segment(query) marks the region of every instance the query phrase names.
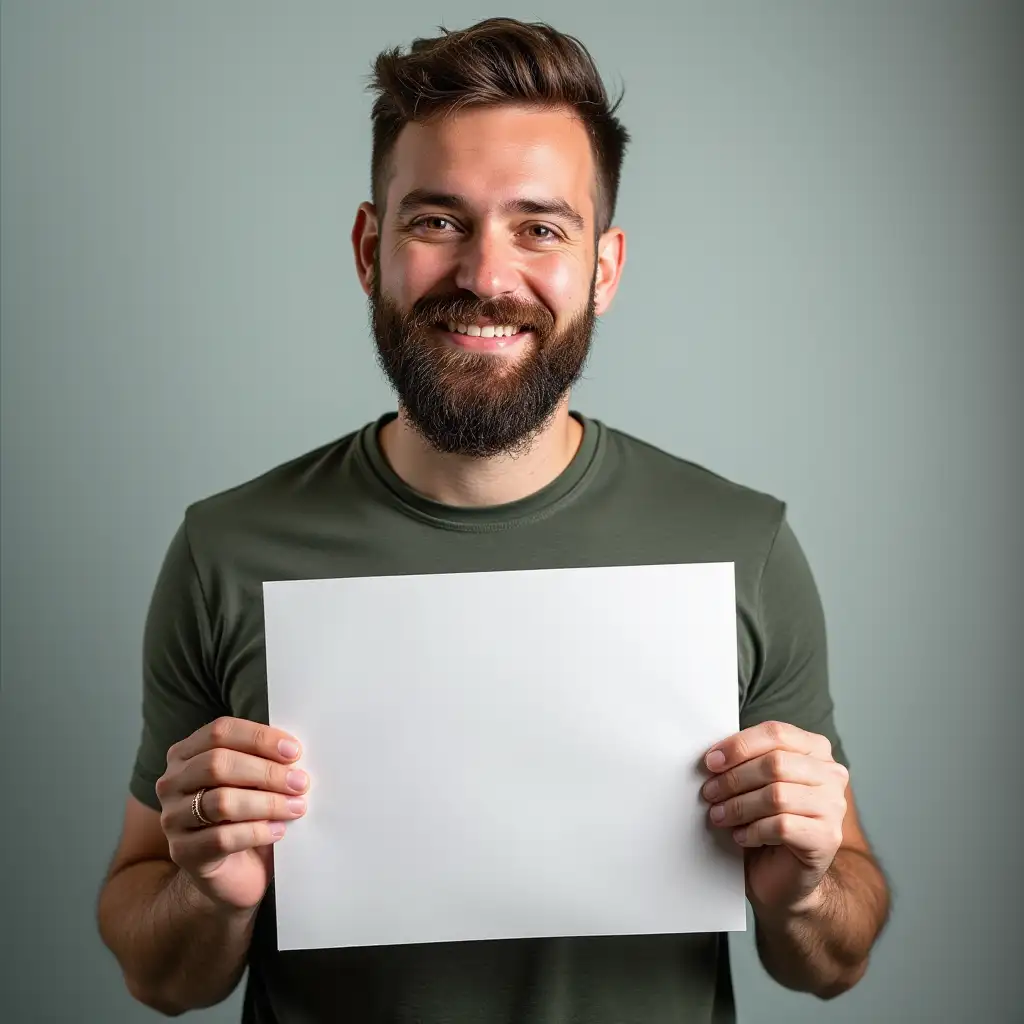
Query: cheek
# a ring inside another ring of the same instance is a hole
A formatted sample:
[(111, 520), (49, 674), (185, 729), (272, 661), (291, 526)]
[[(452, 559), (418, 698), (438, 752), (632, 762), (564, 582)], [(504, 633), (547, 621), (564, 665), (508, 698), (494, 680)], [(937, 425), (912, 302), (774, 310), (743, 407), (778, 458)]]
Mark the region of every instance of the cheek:
[(572, 315), (585, 303), (589, 295), (589, 278), (585, 269), (575, 261), (556, 254), (552, 254), (536, 267), (532, 283), (534, 289), (543, 302), (562, 319)]
[(399, 299), (406, 308), (438, 287), (450, 270), (442, 257), (441, 247), (407, 245), (391, 252), (382, 267), (382, 284), (389, 294)]

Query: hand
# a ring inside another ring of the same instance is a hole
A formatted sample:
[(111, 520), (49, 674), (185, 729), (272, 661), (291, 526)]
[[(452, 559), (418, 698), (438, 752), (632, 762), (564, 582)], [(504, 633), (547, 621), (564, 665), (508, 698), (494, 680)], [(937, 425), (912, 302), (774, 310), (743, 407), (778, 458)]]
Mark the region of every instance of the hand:
[(829, 739), (784, 723), (768, 722), (744, 730), (715, 745), (704, 760), (715, 775), (703, 785), (702, 796), (711, 804), (710, 815), (713, 826), (733, 829), (734, 838), (745, 850), (747, 893), (756, 911), (791, 913), (814, 906), (821, 882), (841, 844), (847, 804), (845, 794), (849, 778), (848, 770), (833, 759)]
[[(282, 731), (242, 719), (224, 717), (204, 726), (168, 750), (166, 773), (157, 781), (156, 791), (162, 806), (161, 823), (169, 845), (171, 859), (189, 875), (200, 892), (227, 909), (250, 910), (257, 906), (266, 892), (272, 873), (272, 845), (284, 835), (285, 823), (305, 814), (306, 773), (288, 768), (301, 753), (297, 740)], [(192, 812), (195, 793), (202, 791), (199, 810), (213, 824), (204, 826)]]

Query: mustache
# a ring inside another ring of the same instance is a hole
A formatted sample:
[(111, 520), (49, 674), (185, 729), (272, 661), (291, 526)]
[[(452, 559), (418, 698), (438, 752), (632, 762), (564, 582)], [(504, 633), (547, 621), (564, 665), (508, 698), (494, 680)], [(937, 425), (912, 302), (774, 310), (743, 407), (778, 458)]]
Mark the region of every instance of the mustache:
[(461, 323), (471, 323), (478, 318), (487, 319), (500, 324), (509, 324), (543, 333), (550, 333), (555, 327), (553, 315), (543, 306), (510, 296), (500, 296), (487, 300), (480, 300), (472, 296), (427, 297), (415, 304), (410, 315), (410, 326), (414, 328), (425, 328), (450, 321)]

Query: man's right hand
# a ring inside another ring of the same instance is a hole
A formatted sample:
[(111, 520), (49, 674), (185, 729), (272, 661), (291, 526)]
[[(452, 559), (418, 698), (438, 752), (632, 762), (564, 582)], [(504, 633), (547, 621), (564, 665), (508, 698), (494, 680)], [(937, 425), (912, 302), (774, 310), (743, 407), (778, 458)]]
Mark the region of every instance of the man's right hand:
[[(306, 773), (291, 767), (300, 755), (300, 744), (286, 732), (246, 720), (224, 716), (198, 730), (168, 750), (166, 771), (155, 786), (162, 806), (161, 823), (169, 845), (171, 859), (190, 876), (198, 890), (225, 909), (252, 910), (263, 898), (272, 874), (272, 846), (284, 835), (285, 823), (305, 814)], [(212, 825), (204, 826), (193, 813), (194, 795), (203, 790), (199, 811)]]

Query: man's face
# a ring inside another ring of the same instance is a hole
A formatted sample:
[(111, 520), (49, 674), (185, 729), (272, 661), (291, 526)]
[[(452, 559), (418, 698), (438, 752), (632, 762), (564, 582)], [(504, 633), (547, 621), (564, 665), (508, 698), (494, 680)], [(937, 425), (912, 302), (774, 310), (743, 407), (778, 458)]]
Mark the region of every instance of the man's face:
[(379, 359), (411, 424), (438, 451), (481, 457), (519, 451), (545, 426), (583, 370), (600, 304), (608, 305), (599, 285), (603, 279), (599, 240), (595, 236), (595, 168), (586, 130), (571, 114), (506, 107), (470, 110), (436, 123), (406, 125), (396, 143), (382, 224), (371, 207), (353, 234), (358, 248), (372, 246), (372, 274), (367, 273), (372, 325)]

